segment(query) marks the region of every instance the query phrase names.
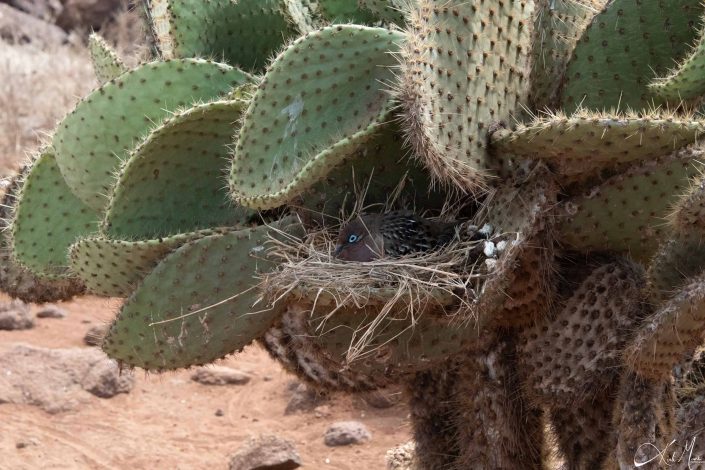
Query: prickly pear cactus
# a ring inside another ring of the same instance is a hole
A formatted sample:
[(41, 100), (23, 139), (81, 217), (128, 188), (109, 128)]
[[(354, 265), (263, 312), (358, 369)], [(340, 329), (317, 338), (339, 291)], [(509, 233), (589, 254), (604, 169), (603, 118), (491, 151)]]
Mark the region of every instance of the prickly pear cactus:
[[(50, 143), (9, 186), (1, 208), (0, 287), (10, 295), (38, 302), (66, 298), (84, 292), (126, 298), (102, 346), (121, 365), (157, 371), (209, 363), (258, 340), (286, 369), (317, 387), (354, 393), (403, 384), (411, 406), (416, 456), (405, 456), (418, 470), (548, 468), (545, 429), (550, 428), (559, 458), (571, 469), (629, 468), (652, 457), (641, 444), (664, 445), (705, 424), (693, 404), (705, 400), (702, 383), (688, 384), (688, 400), (676, 401), (678, 378), (690, 374), (705, 331), (705, 188), (703, 177), (702, 118), (705, 7), (700, 0), (486, 0), (477, 2), (438, 0), (152, 0), (146, 16), (159, 50), (152, 61), (129, 70), (99, 36), (90, 37), (91, 53), (101, 85), (59, 123)], [(333, 256), (340, 227), (357, 212), (411, 210), (431, 224), (452, 224), (452, 240), (437, 250), (364, 263), (340, 261)]]
[(404, 110), (402, 117), (406, 122), (409, 140), (419, 158), (423, 158), (432, 174), (441, 181), (452, 184), (466, 191), (476, 191), (484, 186), (491, 166), (487, 138), (489, 129), (498, 122), (508, 119), (526, 99), (529, 89), (529, 55), (531, 51), (531, 20), (534, 10), (534, 1), (480, 2), (420, 0), (410, 15), (410, 33), (403, 52), (402, 72), (403, 78), (399, 94)]
[(236, 230), (229, 233), (209, 235), (185, 244), (166, 257), (140, 284), (125, 303), (103, 342), (103, 349), (112, 357), (127, 364), (153, 370), (177, 369), (195, 364), (206, 364), (241, 349), (266, 331), (280, 313), (281, 306), (263, 304), (253, 310), (259, 293), (255, 290), (257, 269), (268, 268), (263, 245), (268, 228), (263, 226), (255, 229)]
[(257, 209), (272, 209), (290, 201), (322, 179), (346, 157), (350, 156), (359, 146), (372, 138), (391, 117), (392, 102), (384, 87), (393, 80), (394, 55), (405, 35), (385, 29), (346, 25), (328, 27), (306, 35), (293, 43), (272, 62), (246, 112), (236, 145), (230, 179), (231, 188), (237, 203)]
[(101, 36), (96, 33), (92, 33), (89, 37), (89, 49), (96, 77), (100, 83), (105, 83), (119, 76), (127, 70), (126, 66), (122, 62), (115, 51), (111, 48)]
[(144, 64), (97, 89), (88, 96), (62, 121), (53, 137), (53, 145), (56, 151), (56, 159), (63, 176), (73, 193), (94, 210), (102, 210), (109, 201), (107, 197), (113, 182), (113, 174), (134, 143), (144, 137), (154, 124), (166, 118), (170, 112), (198, 101), (212, 99), (249, 80), (249, 76), (239, 70), (225, 64), (197, 59), (184, 59)]
[(35, 159), (25, 178), (15, 206), (12, 221), (11, 241), (14, 254), (18, 262), (39, 274), (48, 277), (64, 277), (70, 275), (67, 271), (67, 249), (78, 237), (96, 232), (98, 213), (84, 204), (71, 193), (60, 172), (53, 150), (48, 147)]
[(24, 166), (17, 173), (7, 180), (0, 206), (0, 225), (2, 232), (0, 239), (0, 289), (12, 297), (27, 302), (41, 303), (68, 300), (85, 292), (86, 286), (76, 277), (63, 277), (59, 278), (42, 276), (23, 266), (14, 257), (11, 242), (8, 232), (10, 221), (24, 182), (31, 166)]

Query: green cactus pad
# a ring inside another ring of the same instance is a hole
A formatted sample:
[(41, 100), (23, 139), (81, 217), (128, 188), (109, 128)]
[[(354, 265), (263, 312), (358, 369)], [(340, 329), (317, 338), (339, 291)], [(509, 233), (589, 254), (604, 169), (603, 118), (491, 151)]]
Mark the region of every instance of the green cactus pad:
[(323, 178), (346, 157), (350, 155), (363, 143), (370, 139), (388, 117), (392, 103), (385, 91), (385, 84), (393, 80), (394, 53), (405, 36), (385, 29), (339, 24), (307, 35), (294, 42), (273, 62), (248, 108), (235, 150), (230, 183), (235, 200), (245, 206), (257, 209), (270, 209), (281, 205), (301, 194)]
[[(271, 268), (271, 262), (265, 259), (266, 252), (264, 244), (271, 227), (259, 227), (208, 236), (185, 244), (162, 260), (148, 275), (125, 303), (103, 342), (103, 349), (110, 357), (130, 366), (140, 367), (149, 370), (168, 370), (208, 363), (240, 349), (265, 332), (281, 312), (282, 306), (274, 307), (257, 302), (259, 295), (255, 288), (259, 281), (256, 274)], [(289, 222), (282, 221), (275, 226), (288, 231)]]
[(569, 199), (564, 205), (564, 213), (560, 215), (557, 230), (558, 239), (566, 245), (581, 251), (603, 251), (607, 250), (628, 253), (636, 259), (647, 261), (657, 249), (667, 229), (665, 218), (674, 203), (689, 185), (689, 179), (703, 172), (703, 166), (699, 162), (703, 157), (702, 150), (690, 148), (661, 159), (636, 164), (623, 173), (610, 178), (598, 186), (585, 190), (584, 194)]
[(128, 70), (122, 62), (115, 51), (109, 46), (101, 36), (96, 33), (92, 33), (89, 37), (88, 47), (96, 77), (101, 84), (109, 81), (117, 77)]
[(560, 0), (538, 2), (534, 28), (535, 39), (532, 51), (531, 90), (529, 99), (532, 109), (542, 110), (547, 108), (555, 109), (563, 77), (568, 62), (577, 42), (593, 17), (601, 10), (606, 0)]
[(210, 0), (205, 2), (201, 0), (171, 0), (153, 2), (151, 6), (152, 17), (161, 51), (165, 58), (209, 57), (249, 70), (262, 70), (270, 57), (275, 53), (288, 41), (311, 29), (310, 19), (299, 0)]
[(359, 9), (370, 11), (376, 18), (378, 18), (385, 22), (395, 24), (399, 26), (404, 26), (405, 18), (404, 12), (406, 8), (402, 0), (358, 0)]
[(648, 87), (649, 82), (657, 76), (662, 75), (687, 53), (697, 34), (696, 23), (703, 11), (702, 0), (646, 1), (624, 0), (612, 0), (593, 20), (576, 46), (566, 71), (561, 108), (570, 113), (581, 107), (595, 111), (609, 110), (619, 106), (620, 110), (632, 109), (637, 110), (648, 109), (654, 105), (654, 98)]
[(32, 166), (26, 165), (10, 179), (0, 203), (0, 290), (13, 298), (17, 298), (28, 303), (41, 303), (68, 300), (85, 292), (85, 287), (77, 278), (65, 278), (55, 279), (37, 276), (26, 268), (18, 264), (11, 254), (8, 225), (17, 202), (17, 197)]
[(653, 301), (657, 304), (670, 298), (692, 278), (697, 275), (705, 269), (705, 241), (699, 233), (678, 235), (668, 240), (660, 246), (658, 251), (649, 264), (648, 271), (649, 289)]
[(529, 124), (520, 126), (514, 131), (502, 129), (492, 134), (492, 141), (495, 151), (526, 158), (544, 160), (559, 172), (566, 175), (588, 175), (595, 171), (634, 161), (648, 161), (671, 153), (696, 142), (701, 134), (705, 132), (705, 121), (668, 115), (655, 114), (643, 117), (634, 115), (616, 116), (582, 112), (569, 117), (559, 114), (538, 118)]
[(373, 12), (359, 4), (360, 2), (356, 0), (317, 0), (318, 10), (319, 14), (326, 20), (331, 23), (346, 23), (350, 22), (358, 24), (371, 24), (375, 22), (377, 18)]
[[(350, 156), (345, 158), (342, 163), (298, 200), (294, 200), (290, 204), (302, 208), (299, 212), (305, 220), (309, 219), (332, 223), (354, 211), (355, 206), (386, 205), (394, 195), (394, 207), (414, 207), (418, 210), (441, 210), (446, 200), (446, 195), (432, 184), (425, 169), (416, 161), (404, 156), (402, 137), (397, 125), (390, 124)], [(356, 199), (364, 194), (364, 202)], [(326, 220), (329, 215), (333, 220)]]
[(69, 250), (70, 266), (73, 272), (77, 274), (92, 294), (109, 297), (126, 297), (131, 294), (142, 279), (168, 254), (187, 242), (215, 234), (214, 230), (203, 230), (195, 232), (184, 233), (164, 238), (133, 241), (115, 240), (99, 236), (85, 238), (73, 244)]
[(197, 105), (166, 119), (159, 127), (155, 128), (133, 152), (121, 170), (110, 200), (102, 230), (111, 238), (124, 239), (148, 239), (215, 226), (227, 226), (245, 223), (254, 212), (233, 205), (229, 198), (224, 179), (232, 139), (241, 113), (248, 104), (244, 100), (213, 102)]
[(665, 380), (671, 376), (673, 366), (687, 358), (702, 342), (702, 333), (705, 329), (705, 280), (702, 275), (694, 279), (675, 296), (662, 306), (645, 321), (624, 354), (625, 360), (631, 369), (643, 377), (658, 380)]
[(420, 0), (412, 10), (409, 20), (410, 30), (403, 52), (402, 73), (399, 96), (404, 108), (405, 130), (416, 155), (424, 161), (434, 177), (464, 190), (473, 192), (483, 188), (491, 165), (487, 149), (488, 132), (497, 124), (521, 112), (519, 105), (525, 102), (529, 87), (529, 58), (532, 42), (532, 19), (534, 3), (521, 0), (470, 2), (463, 0)]
[(45, 277), (67, 277), (68, 254), (69, 247), (77, 238), (97, 231), (100, 215), (77, 199), (71, 192), (63, 179), (51, 148), (47, 148), (36, 158), (24, 182), (15, 208), (11, 234), (13, 254), (16, 260), (36, 274)]
[(695, 46), (688, 56), (673, 70), (667, 75), (657, 79), (649, 85), (652, 92), (677, 106), (682, 101), (689, 101), (699, 97), (705, 95), (705, 25), (705, 15), (701, 20), (701, 27), (699, 39)]
[(65, 179), (72, 191), (86, 204), (96, 210), (102, 210), (108, 202), (107, 196), (114, 181), (114, 173), (136, 143), (149, 133), (150, 129), (176, 109), (226, 93), (232, 88), (251, 80), (247, 74), (223, 64), (197, 59), (186, 59), (148, 63), (140, 66), (104, 85), (86, 97), (60, 124), (53, 139), (57, 162)]

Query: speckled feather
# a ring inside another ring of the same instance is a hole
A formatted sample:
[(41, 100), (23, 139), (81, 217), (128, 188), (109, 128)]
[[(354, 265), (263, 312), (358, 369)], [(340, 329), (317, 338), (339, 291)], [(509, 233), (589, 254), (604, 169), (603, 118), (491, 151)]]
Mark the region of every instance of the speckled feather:
[[(382, 257), (397, 257), (417, 252), (428, 251), (448, 243), (454, 238), (456, 223), (446, 223), (432, 222), (417, 215), (410, 211), (395, 211), (382, 214), (367, 214), (361, 215), (343, 227), (338, 238), (338, 244), (335, 255), (340, 259), (352, 261), (369, 261)], [(351, 235), (357, 235), (359, 239), (353, 243), (348, 242)]]

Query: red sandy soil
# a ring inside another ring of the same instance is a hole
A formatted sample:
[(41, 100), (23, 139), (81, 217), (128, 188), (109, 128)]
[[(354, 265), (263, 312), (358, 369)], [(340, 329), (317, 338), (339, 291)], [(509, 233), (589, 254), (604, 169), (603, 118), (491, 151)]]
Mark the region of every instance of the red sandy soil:
[[(285, 416), (284, 411), (291, 394), (286, 387), (295, 378), (288, 374), (259, 347), (251, 346), (241, 353), (219, 363), (250, 373), (254, 377), (247, 385), (205, 386), (191, 381), (189, 371), (150, 375), (138, 370), (133, 391), (107, 400), (93, 397), (75, 411), (51, 415), (33, 406), (0, 404), (0, 470), (71, 469), (180, 469), (227, 469), (229, 457), (248, 437), (264, 433), (272, 433), (294, 441), (307, 469), (373, 470), (385, 468), (384, 455), (388, 449), (409, 439), (408, 411), (402, 403), (383, 410), (371, 408), (358, 398), (336, 395), (318, 411)], [(37, 319), (35, 329), (20, 331), (0, 331), (0, 344), (20, 342), (51, 348), (84, 347), (83, 336), (91, 326), (108, 322), (119, 306), (119, 301), (88, 297), (59, 305), (70, 313), (65, 319)], [(323, 434), (329, 425), (338, 420), (359, 420), (372, 431), (372, 440), (366, 444), (334, 448), (323, 445)], [(219, 408), (225, 413), (221, 418), (215, 415)], [(30, 442), (27, 446), (18, 448), (19, 442)]]

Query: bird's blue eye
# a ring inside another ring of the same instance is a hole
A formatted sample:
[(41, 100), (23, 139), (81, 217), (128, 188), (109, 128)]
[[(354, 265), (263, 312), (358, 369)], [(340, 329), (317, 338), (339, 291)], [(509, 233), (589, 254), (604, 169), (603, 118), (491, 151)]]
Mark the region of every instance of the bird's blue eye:
[(357, 242), (359, 238), (358, 235), (354, 234), (351, 234), (348, 238), (347, 242), (349, 243), (353, 243)]

